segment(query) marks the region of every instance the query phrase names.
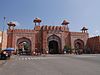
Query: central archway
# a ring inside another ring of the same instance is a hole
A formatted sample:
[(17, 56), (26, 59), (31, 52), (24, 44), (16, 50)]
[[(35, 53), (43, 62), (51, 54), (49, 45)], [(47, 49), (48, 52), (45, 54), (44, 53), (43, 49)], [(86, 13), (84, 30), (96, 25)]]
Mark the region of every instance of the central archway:
[(59, 36), (52, 34), (54, 35), (49, 36), (48, 39), (48, 47), (49, 51), (48, 49), (49, 53), (50, 54), (58, 54), (62, 53), (61, 48), (61, 41), (60, 37), (57, 37)]
[(58, 54), (59, 52), (58, 46), (58, 42), (53, 40), (49, 42), (49, 53), (52, 54)]

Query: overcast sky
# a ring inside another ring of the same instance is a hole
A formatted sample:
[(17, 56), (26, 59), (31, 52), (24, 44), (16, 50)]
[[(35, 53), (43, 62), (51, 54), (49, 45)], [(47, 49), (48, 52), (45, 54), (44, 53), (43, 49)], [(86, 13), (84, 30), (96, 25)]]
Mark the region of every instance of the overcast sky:
[(33, 21), (34, 19), (34, 18), (38, 17), (42, 19), (42, 21), (41, 25), (61, 25), (61, 22), (65, 19), (67, 19), (70, 23), (69, 25), (70, 31), (80, 31), (80, 29), (84, 26), (85, 26), (89, 29), (88, 31), (91, 37), (92, 36), (100, 35), (100, 4), (100, 0), (0, 0), (0, 29), (6, 28), (5, 29), (6, 31), (7, 26), (8, 25), (4, 24), (4, 20), (3, 17), (6, 16), (6, 23), (10, 21), (12, 21), (16, 22), (17, 25), (16, 28), (22, 28), (29, 29), (33, 29), (34, 25)]

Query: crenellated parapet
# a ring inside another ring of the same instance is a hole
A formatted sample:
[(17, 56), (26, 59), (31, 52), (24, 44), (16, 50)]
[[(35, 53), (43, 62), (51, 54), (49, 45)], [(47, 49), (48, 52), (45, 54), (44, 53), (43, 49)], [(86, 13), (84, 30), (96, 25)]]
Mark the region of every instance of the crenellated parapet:
[(74, 36), (82, 36), (83, 34), (83, 36), (87, 34), (88, 36), (88, 33), (76, 32), (70, 32), (71, 37), (72, 36), (76, 35)]
[(90, 37), (90, 39), (96, 39), (94, 38), (99, 39), (100, 39), (100, 36), (93, 36), (95, 37)]
[(16, 29), (12, 31), (15, 33), (33, 33), (34, 31), (35, 30), (25, 29)]
[(35, 26), (34, 30), (39, 30), (37, 31), (41, 30), (45, 31), (43, 30), (50, 31), (52, 30), (57, 31), (55, 30), (60, 31), (67, 31), (66, 27), (64, 26), (50, 26), (45, 25), (41, 26)]

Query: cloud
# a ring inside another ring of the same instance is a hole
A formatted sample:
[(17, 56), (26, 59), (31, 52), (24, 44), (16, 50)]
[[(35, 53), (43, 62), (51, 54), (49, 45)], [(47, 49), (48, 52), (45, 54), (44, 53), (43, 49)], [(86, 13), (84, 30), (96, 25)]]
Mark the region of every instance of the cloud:
[(21, 24), (17, 21), (11, 21), (13, 22), (17, 25), (15, 26), (20, 26)]
[(94, 30), (94, 32), (90, 34), (90, 37), (99, 36), (100, 36), (100, 31), (98, 30)]
[(96, 30), (95, 33), (99, 33), (99, 30)]
[(96, 30), (95, 33), (95, 35), (100, 35), (100, 31), (98, 30)]

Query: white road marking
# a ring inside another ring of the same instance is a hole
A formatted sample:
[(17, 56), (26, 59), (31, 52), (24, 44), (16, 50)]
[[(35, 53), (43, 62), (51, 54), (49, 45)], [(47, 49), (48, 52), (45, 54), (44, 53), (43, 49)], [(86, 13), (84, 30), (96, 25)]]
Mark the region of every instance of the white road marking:
[(89, 56), (85, 55), (87, 56), (83, 55), (76, 55), (75, 57), (83, 58), (87, 58), (90, 57), (88, 58), (93, 57), (97, 57), (95, 56)]
[(24, 58), (20, 59), (23, 60), (24, 60)]
[(29, 57), (26, 59), (30, 60), (32, 58)]
[(27, 58), (23, 58), (26, 60), (27, 60)]
[(16, 60), (23, 60), (21, 61), (27, 60), (25, 61), (30, 60), (34, 60), (47, 59), (58, 59), (54, 57), (53, 58), (51, 57), (20, 57), (15, 59)]

